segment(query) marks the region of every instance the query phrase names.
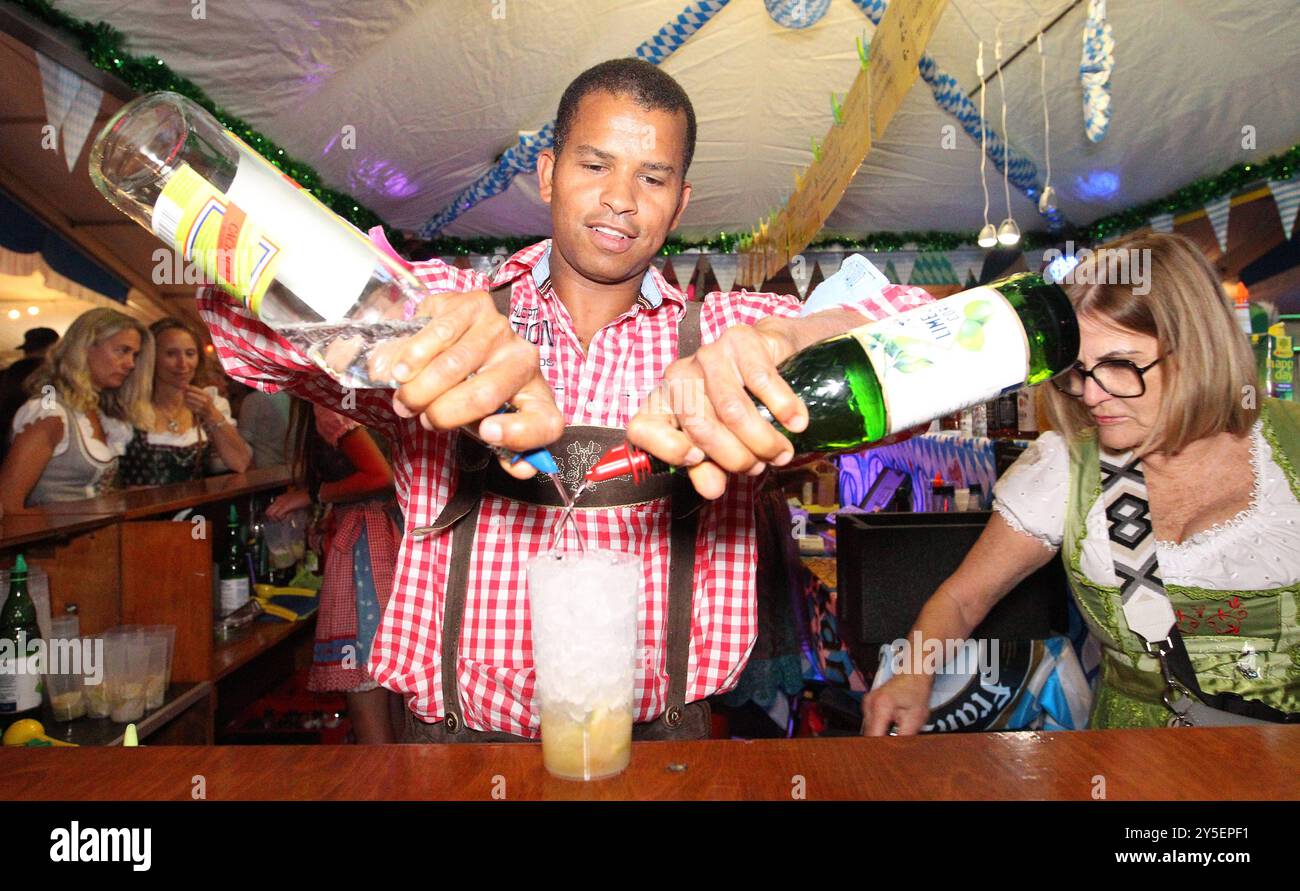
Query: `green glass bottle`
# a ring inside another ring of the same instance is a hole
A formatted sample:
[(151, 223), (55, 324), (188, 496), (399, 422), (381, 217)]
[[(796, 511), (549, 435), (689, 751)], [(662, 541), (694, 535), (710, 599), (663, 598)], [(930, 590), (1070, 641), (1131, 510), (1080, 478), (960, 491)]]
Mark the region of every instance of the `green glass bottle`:
[(0, 723), (6, 728), (15, 721), (25, 717), (37, 717), (43, 698), (43, 687), (39, 654), (41, 647), (35, 605), (28, 592), (28, 570), (24, 557), (20, 554), (10, 575), (8, 596), (0, 613)]
[[(1078, 322), (1066, 292), (1036, 273), (1021, 273), (892, 316), (811, 345), (787, 359), (777, 370), (808, 408), (809, 424), (800, 434), (785, 430), (757, 399), (758, 413), (790, 439), (796, 454), (851, 451), (925, 423), (1046, 380), (1069, 368), (1077, 359), (1079, 340)], [(585, 476), (592, 483), (630, 474), (635, 480), (674, 469), (628, 444), (609, 450)]]
[(241, 532), (238, 513), (235, 504), (230, 504), (225, 553), (219, 567), (220, 597), (220, 612), (223, 617), (236, 611), (246, 604), (250, 598), (251, 590), (246, 544)]
[(1022, 273), (883, 319), (807, 347), (785, 361), (778, 371), (808, 408), (809, 425), (799, 434), (784, 430), (761, 404), (759, 413), (788, 437), (798, 454), (852, 450), (958, 410), (1046, 380), (1070, 367), (1077, 359), (1080, 332), (1074, 310), (1064, 290), (1036, 273)]

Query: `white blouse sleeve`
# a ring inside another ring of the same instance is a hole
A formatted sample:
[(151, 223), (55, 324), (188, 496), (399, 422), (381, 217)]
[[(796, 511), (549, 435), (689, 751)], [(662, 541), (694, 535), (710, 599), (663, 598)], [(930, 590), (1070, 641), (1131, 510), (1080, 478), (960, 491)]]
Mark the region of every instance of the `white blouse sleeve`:
[(1059, 548), (1063, 539), (1065, 515), (1068, 502), (1069, 468), (1068, 448), (1063, 438), (1056, 432), (1046, 432), (1014, 462), (994, 486), (994, 507), (1014, 530), (1032, 536), (1051, 549)]
[(11, 440), (27, 427), (40, 420), (51, 417), (59, 418), (63, 423), (62, 437), (55, 447), (51, 457), (56, 457), (64, 453), (68, 448), (70, 429), (67, 413), (62, 405), (51, 400), (47, 403), (42, 397), (31, 398), (21, 406), (13, 418)]

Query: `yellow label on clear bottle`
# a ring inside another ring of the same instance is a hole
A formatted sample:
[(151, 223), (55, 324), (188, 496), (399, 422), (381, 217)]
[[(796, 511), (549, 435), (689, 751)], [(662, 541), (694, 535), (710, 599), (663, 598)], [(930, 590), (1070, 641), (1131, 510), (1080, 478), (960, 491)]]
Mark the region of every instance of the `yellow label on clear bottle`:
[(187, 165), (181, 165), (172, 174), (154, 206), (151, 229), (186, 260), (195, 262), (206, 277), (243, 302), (256, 314), (282, 258), (282, 247), (223, 193)]

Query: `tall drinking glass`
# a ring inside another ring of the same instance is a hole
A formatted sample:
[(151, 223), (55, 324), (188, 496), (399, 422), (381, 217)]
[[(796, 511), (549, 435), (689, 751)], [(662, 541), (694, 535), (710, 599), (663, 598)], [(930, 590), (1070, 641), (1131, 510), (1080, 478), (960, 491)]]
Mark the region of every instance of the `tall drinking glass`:
[(637, 611), (641, 561), (636, 555), (594, 550), (586, 552), (562, 551), (546, 553), (527, 563), (537, 698), (540, 704), (543, 758), (546, 769), (557, 778), (591, 780), (617, 775), (628, 765), (631, 753), (634, 681), (638, 635)]

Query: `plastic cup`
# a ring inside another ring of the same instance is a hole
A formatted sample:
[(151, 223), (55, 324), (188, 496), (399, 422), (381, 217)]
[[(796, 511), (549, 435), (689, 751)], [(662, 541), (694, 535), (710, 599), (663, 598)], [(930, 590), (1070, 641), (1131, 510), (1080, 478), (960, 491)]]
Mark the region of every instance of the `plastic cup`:
[(84, 685), (83, 667), (80, 657), (83, 649), (79, 633), (79, 617), (75, 614), (60, 616), (51, 620), (51, 634), (47, 639), (47, 673), (45, 677), (46, 694), (56, 720), (69, 721), (82, 717), (86, 711), (83, 689)]
[(282, 570), (294, 565), (295, 557), (292, 542), (294, 529), (290, 523), (283, 521), (267, 520), (263, 527), (264, 540), (266, 544), (269, 565), (274, 570)]
[(146, 700), (146, 684), (148, 668), (148, 648), (143, 634), (129, 632), (115, 631), (105, 634), (106, 669), (105, 683), (110, 711), (109, 717), (115, 722), (122, 723), (137, 721), (143, 717)]
[(168, 652), (168, 640), (165, 634), (146, 630), (142, 635), (146, 654), (147, 663), (145, 684), (146, 700), (145, 708), (151, 710), (161, 707), (164, 701), (167, 684)]
[[(84, 674), (83, 694), (85, 701), (87, 716), (93, 718), (108, 718), (112, 710), (109, 703), (107, 679), (108, 675), (106, 637), (103, 633), (84, 638), (85, 646), (98, 649), (98, 657), (101, 661), (96, 667), (83, 662)], [(98, 673), (97, 679), (92, 671), (92, 666)]]
[(639, 556), (605, 551), (571, 552), (546, 553), (528, 562), (527, 571), (537, 698), (540, 705), (543, 760), (548, 773), (563, 779), (592, 780), (615, 776), (627, 767), (631, 756), (634, 684), (638, 638), (638, 591), (642, 570)]
[(159, 634), (165, 637), (166, 641), (165, 673), (164, 678), (164, 688), (169, 687), (171, 683), (172, 668), (175, 644), (176, 626), (172, 625), (152, 625), (144, 627), (145, 633)]

